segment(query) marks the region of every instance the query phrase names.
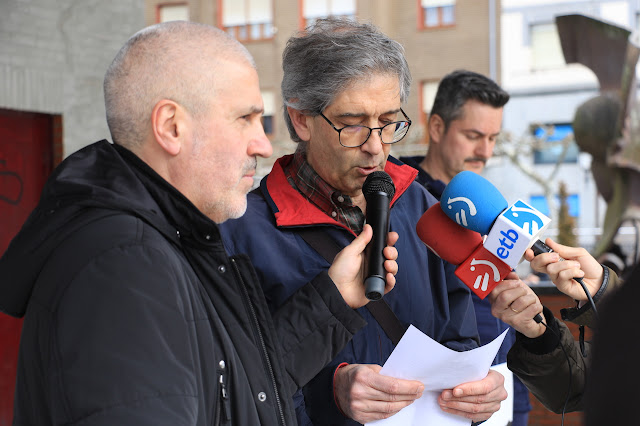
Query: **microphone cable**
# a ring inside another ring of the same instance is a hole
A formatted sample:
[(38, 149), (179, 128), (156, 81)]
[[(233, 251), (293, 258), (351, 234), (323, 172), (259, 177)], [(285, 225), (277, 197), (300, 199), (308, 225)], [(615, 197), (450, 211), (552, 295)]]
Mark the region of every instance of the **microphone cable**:
[(574, 277), (573, 279), (578, 282), (581, 286), (587, 297), (589, 303), (594, 313), (594, 316), (597, 316), (597, 311), (594, 300), (593, 299), (582, 278), (580, 278)]

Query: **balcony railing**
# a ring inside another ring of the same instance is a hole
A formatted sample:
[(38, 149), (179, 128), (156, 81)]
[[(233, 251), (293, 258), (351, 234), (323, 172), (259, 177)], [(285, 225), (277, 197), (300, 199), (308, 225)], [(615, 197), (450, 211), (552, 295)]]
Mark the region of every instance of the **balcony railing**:
[(255, 23), (248, 23), (240, 25), (229, 26), (225, 26), (224, 30), (239, 41), (251, 41), (269, 39), (273, 38), (274, 32), (274, 28), (272, 22), (257, 22)]

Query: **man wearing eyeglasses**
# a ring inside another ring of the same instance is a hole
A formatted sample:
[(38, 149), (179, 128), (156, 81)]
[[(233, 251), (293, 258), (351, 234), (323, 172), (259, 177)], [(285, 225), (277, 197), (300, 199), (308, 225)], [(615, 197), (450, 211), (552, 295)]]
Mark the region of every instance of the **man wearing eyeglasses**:
[[(278, 159), (270, 173), (261, 182), (259, 190), (249, 195), (247, 213), (240, 219), (226, 222), (221, 228), (226, 247), (232, 253), (246, 253), (251, 257), (263, 284), (268, 304), (274, 310), (290, 296), (302, 279), (327, 266), (327, 260), (302, 237), (304, 231), (316, 230), (332, 244), (342, 248), (362, 232), (367, 207), (362, 188), (368, 174), (383, 170), (391, 176), (396, 188), (390, 211), (390, 230), (399, 233), (397, 286), (383, 298), (404, 327), (413, 325), (437, 341), (458, 352), (478, 346), (477, 329), (469, 290), (455, 277), (453, 268), (428, 251), (415, 232), (417, 220), (436, 200), (415, 179), (417, 171), (389, 156), (390, 146), (406, 136), (412, 122), (401, 107), (408, 97), (411, 79), (403, 48), (371, 25), (347, 20), (321, 19), (301, 34), (290, 38), (283, 54), (282, 96), (286, 107), (285, 117), (291, 137), (298, 145), (296, 152)], [(341, 352), (294, 397), (300, 425), (350, 425), (388, 418), (421, 396), (425, 385), (417, 381), (396, 379), (378, 373), (395, 346), (366, 307), (359, 310), (368, 323)], [(486, 420), (507, 396), (500, 373), (491, 372), (483, 380), (463, 384), (442, 392), (438, 400), (442, 410), (476, 421)], [(298, 330), (310, 325), (291, 317), (289, 327)]]

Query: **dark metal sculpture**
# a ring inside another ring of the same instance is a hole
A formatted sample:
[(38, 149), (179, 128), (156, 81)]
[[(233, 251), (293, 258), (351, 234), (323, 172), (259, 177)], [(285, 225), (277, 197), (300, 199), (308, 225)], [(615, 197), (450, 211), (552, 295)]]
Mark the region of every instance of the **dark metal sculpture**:
[(574, 14), (555, 17), (564, 57), (567, 63), (581, 63), (594, 72), (600, 85), (600, 94), (579, 106), (576, 111), (573, 124), (575, 140), (581, 151), (591, 154), (593, 158), (591, 169), (598, 190), (607, 203), (602, 235), (592, 253), (597, 258), (610, 248), (622, 224), (629, 222), (634, 226), (636, 233), (634, 252), (630, 263), (637, 263), (640, 249), (640, 152), (640, 112), (636, 100), (636, 86), (635, 71), (640, 53), (640, 48), (630, 40), (631, 32), (624, 28), (587, 16)]

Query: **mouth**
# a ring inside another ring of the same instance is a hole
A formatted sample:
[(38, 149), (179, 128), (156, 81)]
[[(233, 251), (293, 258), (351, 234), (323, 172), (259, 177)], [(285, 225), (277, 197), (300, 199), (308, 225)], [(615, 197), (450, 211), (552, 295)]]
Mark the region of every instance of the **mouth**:
[(364, 176), (367, 176), (372, 173), (376, 171), (381, 170), (379, 166), (375, 165), (377, 166), (362, 166), (358, 167), (358, 168)]
[(257, 163), (257, 159), (254, 157), (250, 159), (250, 160), (246, 162), (242, 170), (243, 174), (243, 178), (245, 177), (253, 179), (256, 173)]

